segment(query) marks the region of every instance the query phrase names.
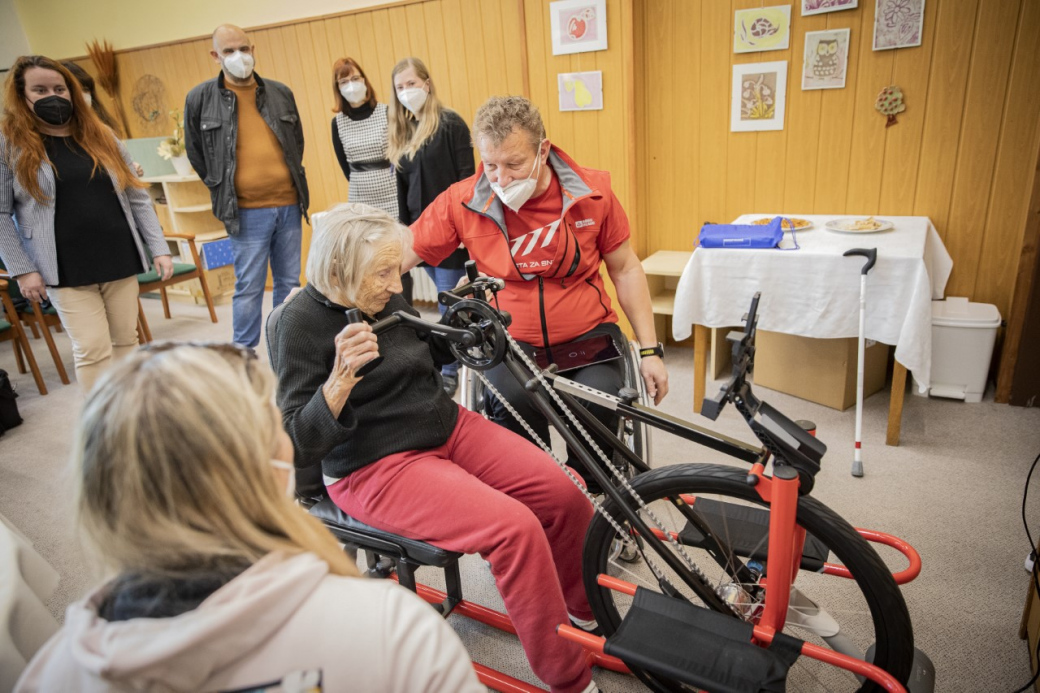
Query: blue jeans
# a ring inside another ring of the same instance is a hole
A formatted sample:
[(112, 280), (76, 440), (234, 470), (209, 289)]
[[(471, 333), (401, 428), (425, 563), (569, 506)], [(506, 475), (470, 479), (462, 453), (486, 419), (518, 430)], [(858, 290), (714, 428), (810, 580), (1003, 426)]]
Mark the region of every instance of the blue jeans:
[(236, 279), (233, 301), (233, 342), (248, 347), (256, 347), (260, 339), (263, 297), (269, 261), (273, 277), (273, 306), (282, 303), (292, 289), (300, 285), (302, 231), (299, 205), (249, 209), (239, 209), (240, 229), (238, 234), (230, 236), (232, 244), (234, 268)]
[[(465, 269), (450, 269), (427, 266), (423, 268), (433, 281), (438, 291), (439, 292), (454, 289), (458, 283), (466, 274)], [(442, 366), (442, 375), (457, 377), (458, 363), (453, 361), (453, 363)], [(442, 317), (446, 311), (447, 307), (438, 303), (438, 307)]]

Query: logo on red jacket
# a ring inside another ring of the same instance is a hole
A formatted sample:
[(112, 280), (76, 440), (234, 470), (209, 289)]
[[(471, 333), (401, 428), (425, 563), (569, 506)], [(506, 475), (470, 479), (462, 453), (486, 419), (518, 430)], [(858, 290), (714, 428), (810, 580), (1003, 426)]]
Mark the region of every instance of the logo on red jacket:
[(557, 220), (548, 225), (532, 230), (527, 233), (512, 239), (510, 252), (518, 269), (522, 271), (536, 271), (541, 272), (553, 266), (558, 244), (558, 237), (557, 232), (562, 220)]

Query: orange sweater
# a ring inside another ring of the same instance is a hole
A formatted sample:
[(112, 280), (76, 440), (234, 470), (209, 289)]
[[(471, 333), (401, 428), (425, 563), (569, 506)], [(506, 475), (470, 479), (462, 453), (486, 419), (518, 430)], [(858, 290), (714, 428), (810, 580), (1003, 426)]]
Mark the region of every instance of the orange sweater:
[(263, 119), (256, 105), (256, 85), (240, 87), (225, 83), (236, 94), (238, 113), (238, 131), (236, 147), (236, 167), (234, 182), (239, 208), (263, 208), (293, 205), (299, 200), (280, 144), (274, 133)]

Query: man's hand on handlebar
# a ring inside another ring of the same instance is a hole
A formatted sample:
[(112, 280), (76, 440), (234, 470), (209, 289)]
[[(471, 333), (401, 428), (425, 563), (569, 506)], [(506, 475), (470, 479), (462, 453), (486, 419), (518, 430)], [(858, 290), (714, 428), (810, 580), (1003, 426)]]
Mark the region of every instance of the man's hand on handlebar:
[(340, 415), (350, 393), (360, 378), (355, 374), (362, 366), (379, 356), (377, 337), (369, 324), (362, 322), (347, 325), (335, 338), (335, 358), (332, 371), (321, 389), (331, 412), (336, 418)]
[(659, 404), (668, 393), (668, 375), (663, 360), (657, 356), (648, 356), (641, 359), (640, 372), (645, 384), (648, 396), (652, 398), (655, 405)]

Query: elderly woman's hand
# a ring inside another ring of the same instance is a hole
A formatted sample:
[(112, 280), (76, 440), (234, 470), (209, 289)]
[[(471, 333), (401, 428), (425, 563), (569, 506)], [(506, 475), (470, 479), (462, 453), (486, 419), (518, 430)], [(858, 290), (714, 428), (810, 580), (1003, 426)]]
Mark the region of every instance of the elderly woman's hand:
[(379, 355), (377, 338), (368, 323), (354, 323), (346, 326), (335, 338), (335, 359), (332, 371), (322, 389), (324, 397), (333, 415), (338, 418), (352, 389), (362, 379), (354, 374), (363, 366)]

